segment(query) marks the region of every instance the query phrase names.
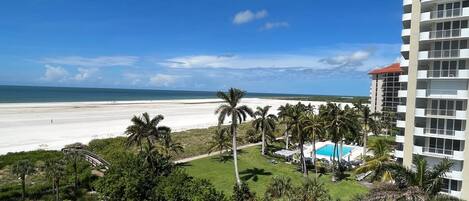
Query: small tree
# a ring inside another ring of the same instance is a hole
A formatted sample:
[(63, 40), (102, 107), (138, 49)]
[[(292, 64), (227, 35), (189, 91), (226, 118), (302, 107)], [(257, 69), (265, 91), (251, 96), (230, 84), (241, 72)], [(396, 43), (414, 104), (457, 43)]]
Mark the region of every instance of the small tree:
[(59, 189), (60, 185), (60, 181), (65, 175), (65, 166), (64, 162), (62, 158), (54, 158), (56, 159), (51, 159), (46, 161), (45, 164), (45, 169), (46, 177), (50, 179), (52, 179), (51, 180), (53, 184), (53, 189), (55, 192), (56, 197), (56, 201), (60, 200), (59, 192), (60, 193)]
[(236, 183), (233, 188), (233, 192), (232, 199), (234, 201), (254, 201), (256, 196), (255, 197), (255, 193), (251, 192), (247, 184), (242, 182), (240, 186), (238, 183)]
[(20, 160), (13, 165), (12, 169), (12, 173), (17, 176), (18, 176), (21, 181), (22, 187), (22, 200), (25, 200), (26, 192), (26, 186), (25, 182), (26, 176), (31, 175), (35, 173), (35, 168), (33, 164), (28, 160)]

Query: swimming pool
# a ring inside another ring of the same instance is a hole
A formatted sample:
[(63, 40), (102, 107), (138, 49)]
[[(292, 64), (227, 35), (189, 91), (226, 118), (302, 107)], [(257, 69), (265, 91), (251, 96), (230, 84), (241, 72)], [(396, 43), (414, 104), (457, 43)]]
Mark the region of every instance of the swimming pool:
[[(325, 144), (327, 145), (323, 146), (316, 150), (316, 154), (319, 155), (328, 156), (326, 157), (331, 157), (333, 156), (334, 146), (333, 144)], [(345, 156), (351, 153), (352, 149), (352, 148), (347, 146), (343, 146), (342, 149), (342, 155)]]

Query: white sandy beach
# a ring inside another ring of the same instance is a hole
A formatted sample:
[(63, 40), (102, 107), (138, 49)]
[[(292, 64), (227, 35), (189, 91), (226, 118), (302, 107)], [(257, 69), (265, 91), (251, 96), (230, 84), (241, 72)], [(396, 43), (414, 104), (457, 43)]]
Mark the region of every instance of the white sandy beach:
[[(130, 123), (130, 118), (134, 115), (138, 115), (144, 112), (148, 112), (153, 116), (161, 113), (165, 118), (161, 124), (171, 127), (173, 131), (178, 131), (196, 128), (204, 128), (217, 125), (217, 120), (214, 111), (220, 103), (218, 99), (192, 99), (190, 100), (139, 101), (99, 102), (42, 103), (12, 103), (0, 104), (0, 154), (11, 152), (26, 151), (40, 149), (60, 149), (65, 145), (77, 142), (87, 143), (93, 139), (122, 136), (125, 129)], [(270, 99), (246, 98), (243, 102), (254, 109), (258, 106), (272, 105), (272, 112), (276, 112), (276, 108), (287, 103), (295, 104), (299, 101), (276, 100)], [(324, 102), (303, 102), (306, 104), (310, 103), (314, 105), (324, 104)]]

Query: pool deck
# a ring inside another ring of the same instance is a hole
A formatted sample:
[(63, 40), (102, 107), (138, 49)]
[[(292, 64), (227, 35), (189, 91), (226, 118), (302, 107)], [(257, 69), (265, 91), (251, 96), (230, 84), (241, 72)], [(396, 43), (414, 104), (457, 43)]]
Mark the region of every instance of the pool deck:
[[(361, 155), (363, 151), (363, 147), (352, 145), (344, 144), (344, 146), (351, 147), (352, 149), (350, 154), (345, 154), (347, 155), (342, 156), (342, 159), (349, 161), (359, 159), (361, 158)], [(305, 157), (312, 157), (312, 145), (310, 144), (306, 144), (308, 145), (305, 145), (304, 153)], [(333, 145), (335, 144), (330, 141), (326, 141), (322, 142), (316, 142), (316, 150), (320, 149), (320, 148), (329, 144)], [(316, 155), (318, 159), (323, 159), (330, 160), (330, 157), (328, 156), (320, 155)]]

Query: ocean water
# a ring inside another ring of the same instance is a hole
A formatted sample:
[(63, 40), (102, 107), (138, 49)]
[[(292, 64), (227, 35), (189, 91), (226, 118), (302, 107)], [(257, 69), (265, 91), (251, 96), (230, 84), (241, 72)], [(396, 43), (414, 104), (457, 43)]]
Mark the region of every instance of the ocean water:
[[(129, 89), (90, 88), (53, 87), (23, 86), (10, 86), (0, 85), (0, 103), (29, 103), (52, 102), (71, 102), (94, 101), (125, 101), (148, 100), (161, 100), (184, 99), (205, 99), (216, 98), (216, 92), (198, 91), (187, 91), (165, 90), (151, 90)], [(274, 97), (292, 97), (305, 96), (303, 95), (279, 94), (265, 93), (251, 93), (247, 92), (247, 97), (255, 97), (259, 98)]]

